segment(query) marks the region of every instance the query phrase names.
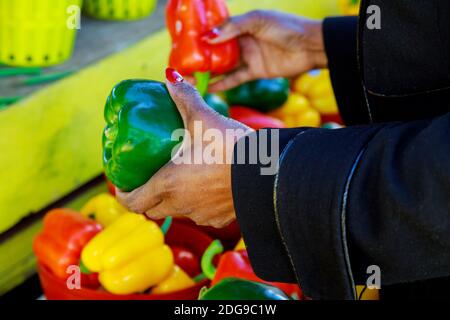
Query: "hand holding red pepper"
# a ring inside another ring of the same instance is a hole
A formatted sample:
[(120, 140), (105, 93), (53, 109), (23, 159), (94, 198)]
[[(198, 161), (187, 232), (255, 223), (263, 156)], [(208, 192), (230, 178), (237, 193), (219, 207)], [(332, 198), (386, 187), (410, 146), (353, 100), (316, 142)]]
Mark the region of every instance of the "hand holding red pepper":
[(316, 68), (324, 68), (327, 64), (327, 58), (325, 53), (322, 32), (322, 22), (303, 18), (293, 15), (269, 11), (254, 11), (243, 15), (233, 17), (219, 29), (219, 33), (208, 39), (209, 44), (220, 44), (238, 37), (241, 50), (241, 57), (242, 63), (241, 67), (231, 73), (226, 77), (210, 86), (210, 91), (214, 92), (227, 90), (245, 82), (261, 78), (292, 77)]
[(184, 76), (196, 75), (197, 80), (197, 84), (202, 95), (206, 92), (207, 85), (210, 73), (215, 74), (222, 74), (230, 71), (236, 67), (239, 61), (239, 47), (236, 39), (229, 39), (218, 44), (211, 44), (202, 39), (209, 34), (214, 34), (214, 29), (227, 21), (229, 15), (225, 0), (169, 0), (166, 9), (166, 15), (167, 27), (172, 39), (172, 48), (169, 65), (179, 71)]

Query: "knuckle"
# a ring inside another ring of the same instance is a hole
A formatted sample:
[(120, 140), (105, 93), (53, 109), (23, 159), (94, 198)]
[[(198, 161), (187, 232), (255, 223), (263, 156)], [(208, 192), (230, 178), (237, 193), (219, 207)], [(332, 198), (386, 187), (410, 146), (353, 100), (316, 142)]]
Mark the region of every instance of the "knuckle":
[(141, 214), (145, 212), (145, 210), (143, 206), (138, 202), (136, 201), (132, 201), (134, 202), (130, 202), (128, 206), (127, 206), (130, 211), (132, 212)]
[(254, 10), (249, 13), (248, 14), (249, 20), (255, 24), (256, 22), (256, 24), (260, 22), (264, 19), (267, 14), (267, 11), (259, 9), (255, 10)]

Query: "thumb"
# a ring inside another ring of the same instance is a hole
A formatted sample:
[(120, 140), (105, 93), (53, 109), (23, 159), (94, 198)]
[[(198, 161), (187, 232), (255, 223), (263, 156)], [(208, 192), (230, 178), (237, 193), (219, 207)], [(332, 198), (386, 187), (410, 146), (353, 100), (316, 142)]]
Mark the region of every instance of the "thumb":
[(166, 76), (167, 80), (166, 83), (168, 90), (180, 113), (187, 130), (192, 119), (198, 118), (202, 118), (201, 114), (208, 113), (210, 112), (209, 108), (196, 89), (189, 82), (185, 81), (181, 75), (175, 70), (171, 68), (166, 68)]

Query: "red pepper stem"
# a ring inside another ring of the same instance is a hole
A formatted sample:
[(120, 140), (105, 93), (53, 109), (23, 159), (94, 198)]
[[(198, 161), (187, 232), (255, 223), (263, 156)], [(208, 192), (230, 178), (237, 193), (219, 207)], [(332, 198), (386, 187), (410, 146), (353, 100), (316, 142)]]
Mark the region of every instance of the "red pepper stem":
[(169, 230), (172, 223), (173, 217), (171, 216), (167, 216), (169, 217), (166, 217), (161, 227), (161, 229), (164, 235), (166, 235), (168, 231)]
[(206, 94), (208, 90), (209, 84), (211, 78), (211, 74), (208, 70), (207, 72), (196, 72), (195, 71), (194, 76), (196, 80), (196, 85), (197, 89), (202, 97), (204, 97)]
[(202, 271), (207, 278), (211, 280), (213, 280), (216, 272), (216, 268), (213, 264), (213, 258), (218, 254), (223, 253), (224, 249), (220, 241), (218, 240), (214, 240), (205, 251), (202, 257), (201, 262), (201, 267)]

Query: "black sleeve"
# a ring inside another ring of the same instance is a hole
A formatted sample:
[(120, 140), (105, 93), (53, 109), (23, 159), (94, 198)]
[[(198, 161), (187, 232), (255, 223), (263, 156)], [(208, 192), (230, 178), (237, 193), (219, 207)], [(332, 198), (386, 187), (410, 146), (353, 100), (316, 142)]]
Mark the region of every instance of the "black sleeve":
[(267, 146), (267, 150), (271, 150), (272, 144), (279, 155), (292, 138), (308, 129), (302, 128), (298, 129), (287, 129), (279, 131), (279, 146), (270, 138), (272, 134), (267, 134), (268, 139), (264, 141), (261, 137), (263, 132), (270, 133), (272, 130), (254, 132), (240, 141), (244, 146), (245, 150), (244, 161), (239, 162), (237, 158), (238, 152), (236, 143), (234, 155), (234, 163), (232, 171), (233, 198), (241, 229), (246, 231), (243, 235), (248, 251), (250, 260), (267, 261), (266, 265), (260, 263), (259, 274), (267, 279), (277, 278), (277, 281), (296, 283), (296, 278), (282, 242), (276, 223), (274, 213), (273, 199), (274, 175), (261, 175), (261, 168), (265, 167), (259, 156), (253, 164), (250, 160), (250, 141), (255, 142), (258, 155), (261, 148), (261, 143)]
[(370, 119), (359, 70), (357, 55), (357, 41), (358, 17), (336, 17), (325, 19), (323, 23), (323, 32), (325, 48), (328, 60), (328, 66), (334, 91), (341, 115), (346, 125), (353, 125), (370, 124)]
[[(296, 278), (306, 294), (314, 299), (355, 299), (354, 284), (365, 280), (364, 274), (367, 267), (374, 264), (381, 268), (382, 285), (450, 275), (450, 218), (450, 114), (434, 120), (355, 127), (336, 130), (310, 129), (294, 136), (282, 149), (277, 173), (273, 180), (273, 193), (269, 194), (271, 182), (268, 178), (263, 194), (259, 194), (259, 185), (250, 192), (248, 184), (261, 178), (258, 171), (245, 175), (250, 170), (248, 165), (236, 164), (232, 165), (233, 191), (236, 211), (248, 248), (251, 261), (256, 273), (262, 278), (273, 281), (284, 281)], [(258, 203), (267, 203), (262, 208)]]

